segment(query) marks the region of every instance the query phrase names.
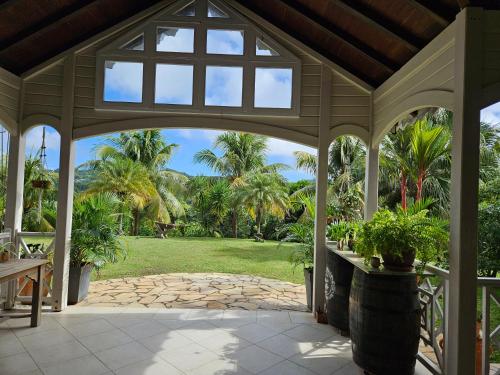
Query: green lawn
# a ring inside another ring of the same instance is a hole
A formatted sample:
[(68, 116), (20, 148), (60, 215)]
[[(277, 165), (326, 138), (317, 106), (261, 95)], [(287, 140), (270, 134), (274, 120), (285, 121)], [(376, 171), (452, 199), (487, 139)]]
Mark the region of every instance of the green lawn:
[[(186, 238), (174, 238), (162, 239), (139, 237), (122, 237), (128, 248), (128, 254), (126, 259), (115, 264), (109, 264), (101, 272), (100, 279), (168, 273), (178, 273), (213, 272), (255, 275), (303, 284), (303, 274), (300, 268), (294, 269), (288, 260), (293, 244), (284, 244), (278, 247), (278, 241), (267, 241), (263, 243), (258, 243), (253, 240), (247, 239)], [(94, 279), (99, 278), (94, 274)]]

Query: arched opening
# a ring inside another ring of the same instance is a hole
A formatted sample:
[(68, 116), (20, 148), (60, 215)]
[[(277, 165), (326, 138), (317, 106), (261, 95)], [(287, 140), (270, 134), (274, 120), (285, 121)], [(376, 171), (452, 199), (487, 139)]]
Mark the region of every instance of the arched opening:
[(5, 222), (5, 217), (7, 194), (7, 187), (8, 165), (9, 146), (10, 134), (7, 128), (0, 122), (0, 232), (2, 232), (6, 229)]
[[(314, 185), (310, 175), (295, 168), (294, 151), (315, 152), (313, 148), (280, 139), (254, 134), (202, 129), (131, 130), (77, 140), (73, 221), (74, 245), (81, 244), (80, 236), (90, 220), (84, 211), (96, 208), (97, 200), (102, 205), (109, 203), (105, 221), (128, 251), (125, 261), (117, 252), (117, 263), (110, 262), (94, 274), (89, 296), (82, 304), (95, 306), (108, 305), (117, 306), (222, 308), (306, 310), (303, 274), (294, 271), (289, 259), (296, 250), (295, 244), (279, 243), (287, 236), (284, 227), (298, 220), (299, 216), (292, 206), (291, 195), (305, 185)], [(165, 289), (159, 293), (152, 288), (140, 287), (153, 279)], [(284, 289), (273, 296), (272, 285)], [(182, 293), (190, 288), (198, 293)]]
[(39, 125), (31, 127), (24, 132), (26, 143), (24, 177), (23, 215), (22, 226), (22, 230), (28, 232), (54, 232), (56, 228), (57, 204), (57, 195), (59, 160), (60, 137), (58, 131), (54, 128), (48, 125)]
[[(431, 309), (446, 306), (445, 296), (448, 292), (447, 283), (449, 279), (450, 257), (448, 253), (448, 240), (451, 222), (450, 213), (452, 184), (451, 180), (453, 113), (443, 108), (425, 108), (406, 117), (400, 116), (401, 120), (387, 133), (380, 144), (379, 208), (396, 212), (404, 210), (408, 216), (426, 210), (426, 216), (436, 221), (435, 228), (441, 226), (446, 230), (445, 246), (439, 252), (430, 254), (421, 254), (420, 257), (430, 255), (427, 261), (429, 271), (434, 275), (419, 285), (423, 295), (428, 295), (421, 301), (424, 314), (431, 314)], [(498, 189), (498, 180), (500, 176), (500, 155), (498, 149), (500, 138), (500, 113), (498, 103), (481, 111), (480, 122), (479, 153), (479, 193), (478, 197), (479, 209), (479, 240), (477, 276), (498, 277), (498, 262), (491, 260), (499, 257), (498, 251), (492, 251), (496, 231), (491, 229), (500, 223), (498, 212), (498, 194), (492, 192)], [(422, 323), (424, 328), (420, 348), (425, 355), (421, 357), (433, 366), (443, 368), (444, 361), (438, 340), (442, 340), (444, 329), (440, 321), (443, 312), (435, 309), (433, 323), (429, 321)], [(498, 321), (495, 317), (499, 312), (499, 306), (493, 302), (486, 311), (481, 306), (481, 300), (489, 300), (490, 296), (487, 291), (478, 289), (477, 316), (482, 318), (482, 330), (488, 329), (490, 334), (498, 327)], [(490, 362), (494, 363), (498, 355), (498, 348), (491, 346)], [(434, 346), (434, 351), (430, 353), (424, 349), (423, 344)]]

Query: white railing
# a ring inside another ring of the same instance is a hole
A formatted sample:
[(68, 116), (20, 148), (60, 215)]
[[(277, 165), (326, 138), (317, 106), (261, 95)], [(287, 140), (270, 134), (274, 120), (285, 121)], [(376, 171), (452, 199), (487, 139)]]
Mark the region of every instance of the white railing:
[[(9, 301), (9, 287), (8, 283), (3, 283), (5, 284), (0, 284), (0, 303), (1, 305), (5, 305), (7, 308)], [(4, 245), (12, 242), (11, 231), (7, 229), (3, 232), (0, 232), (0, 245)]]
[[(14, 240), (14, 247), (15, 255), (19, 258), (35, 258), (46, 259), (50, 257), (54, 250), (55, 232), (16, 232)], [(22, 291), (28, 284), (32, 282), (30, 278), (25, 277), (22, 282), (14, 282), (11, 291), (14, 300), (23, 303), (31, 303), (31, 295), (21, 295)], [(45, 273), (46, 277), (43, 281), (42, 287), (44, 291), (47, 290), (48, 294), (43, 296), (42, 302), (51, 306), (52, 302), (52, 293), (51, 276), (53, 272), (53, 267), (52, 262), (46, 265)], [(47, 246), (46, 245), (38, 241), (45, 238), (52, 239)]]
[[(422, 310), (421, 321), (421, 341), (433, 350), (418, 353), (418, 360), (430, 371), (436, 375), (446, 374), (445, 363), (444, 359), (446, 347), (447, 327), (449, 284), (449, 271), (433, 266), (427, 266), (425, 276), (419, 286), (420, 302)], [(492, 344), (499, 348), (500, 325), (491, 328), (491, 301), (500, 307), (500, 298), (498, 294), (500, 287), (500, 279), (480, 277), (477, 280), (477, 285), (481, 290), (482, 294), (481, 323), (481, 329), (480, 336), (482, 340), (481, 375), (490, 375), (491, 366), (490, 359)]]

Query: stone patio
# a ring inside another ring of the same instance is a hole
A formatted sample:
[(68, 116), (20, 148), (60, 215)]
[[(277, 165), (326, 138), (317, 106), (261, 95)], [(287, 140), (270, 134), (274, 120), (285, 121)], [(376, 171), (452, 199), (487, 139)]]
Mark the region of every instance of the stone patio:
[(137, 307), (160, 308), (198, 308), (221, 309), (264, 310), (284, 310), (307, 311), (305, 289), (303, 285), (296, 284), (253, 276), (213, 273), (175, 273), (149, 276), (114, 279), (92, 282), (88, 298), (79, 305), (85, 306), (104, 307)]

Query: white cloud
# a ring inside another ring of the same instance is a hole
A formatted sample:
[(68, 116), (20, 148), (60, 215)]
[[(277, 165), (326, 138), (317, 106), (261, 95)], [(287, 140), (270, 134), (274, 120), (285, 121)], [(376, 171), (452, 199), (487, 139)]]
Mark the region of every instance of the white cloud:
[(160, 28), (159, 31), (159, 37), (157, 43), (157, 50), (159, 51), (192, 53), (194, 49), (194, 29), (190, 28)]
[[(41, 146), (43, 130), (43, 126), (38, 126), (29, 130), (26, 136), (26, 148), (28, 152), (36, 153)], [(48, 150), (54, 150), (58, 151), (60, 146), (60, 137), (56, 130), (49, 127), (45, 127), (46, 131), (45, 140), (46, 146)]]
[(291, 104), (292, 88), (292, 69), (262, 68), (256, 68), (255, 85), (255, 106), (259, 108), (290, 108)]
[(138, 102), (142, 101), (143, 63), (123, 62), (113, 62), (109, 61), (106, 63), (105, 76), (105, 85), (104, 100), (109, 101)]
[(296, 151), (304, 151), (316, 155), (316, 149), (311, 147), (291, 142), (280, 139), (274, 138), (269, 138), (268, 143), (268, 154), (271, 156), (278, 156), (287, 158), (291, 159), (295, 159), (293, 153)]
[(207, 32), (207, 52), (214, 54), (237, 55), (243, 55), (243, 32), (234, 30), (221, 30), (209, 29)]
[(175, 104), (192, 105), (193, 89), (193, 65), (158, 64), (156, 70), (155, 99), (156, 103)]
[(484, 108), (481, 112), (481, 121), (496, 124), (500, 123), (500, 102), (497, 103), (492, 105), (486, 108)]
[(205, 104), (208, 105), (241, 107), (242, 103), (242, 91), (243, 69), (242, 67), (231, 67), (207, 66), (206, 71), (206, 83)]

